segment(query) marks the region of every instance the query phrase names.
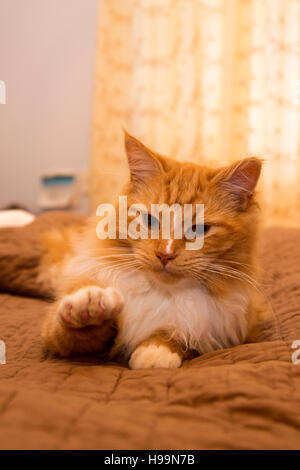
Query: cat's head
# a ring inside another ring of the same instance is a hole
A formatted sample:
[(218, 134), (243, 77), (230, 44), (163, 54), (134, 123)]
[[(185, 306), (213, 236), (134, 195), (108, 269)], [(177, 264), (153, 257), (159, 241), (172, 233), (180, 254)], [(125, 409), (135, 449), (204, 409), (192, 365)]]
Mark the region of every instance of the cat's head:
[[(147, 239), (128, 239), (124, 245), (130, 249), (139, 268), (164, 283), (173, 283), (180, 279), (194, 279), (209, 285), (208, 283), (221, 284), (251, 273), (257, 231), (258, 215), (259, 211), (254, 192), (261, 170), (261, 161), (256, 158), (247, 158), (224, 168), (214, 169), (190, 163), (179, 162), (154, 153), (135, 138), (125, 132), (125, 145), (130, 171), (130, 181), (125, 190), (128, 200), (128, 206), (142, 204), (147, 208), (149, 228), (143, 227), (150, 232)], [(188, 240), (185, 235), (189, 230), (198, 231), (193, 217), (190, 227), (185, 227), (182, 239), (174, 239), (174, 219), (171, 211), (170, 239), (162, 239), (162, 226), (161, 214), (155, 219), (151, 213), (151, 204), (181, 205), (192, 204), (194, 217), (196, 204), (204, 204), (204, 245), (199, 249), (186, 249)], [(158, 240), (151, 237), (151, 224), (159, 233)]]

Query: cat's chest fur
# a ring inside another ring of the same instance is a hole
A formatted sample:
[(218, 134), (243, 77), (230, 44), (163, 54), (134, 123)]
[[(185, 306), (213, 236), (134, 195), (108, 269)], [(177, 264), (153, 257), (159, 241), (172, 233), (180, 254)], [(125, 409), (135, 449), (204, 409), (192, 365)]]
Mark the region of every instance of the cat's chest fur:
[(117, 288), (122, 292), (125, 302), (121, 315), (122, 315), (121, 327), (116, 341), (124, 353), (129, 355), (139, 344), (157, 330), (167, 328), (175, 329), (176, 335), (187, 349), (193, 349), (202, 353), (238, 344), (245, 338), (247, 331), (247, 320), (246, 316), (249, 299), (245, 291), (235, 290), (220, 299), (215, 298), (204, 288), (190, 280), (183, 280), (171, 285), (150, 281), (145, 274), (135, 272), (131, 274), (127, 272), (126, 275), (114, 275), (109, 271), (103, 272), (97, 276), (98, 280)]

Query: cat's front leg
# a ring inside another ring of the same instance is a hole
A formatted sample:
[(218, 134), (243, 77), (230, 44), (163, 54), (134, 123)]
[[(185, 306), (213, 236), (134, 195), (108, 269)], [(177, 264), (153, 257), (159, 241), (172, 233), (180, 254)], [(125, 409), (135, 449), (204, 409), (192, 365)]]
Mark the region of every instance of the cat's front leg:
[(123, 298), (121, 294), (117, 289), (110, 287), (104, 288), (92, 281), (75, 280), (70, 283), (66, 292), (51, 307), (44, 324), (42, 334), (46, 347), (53, 352), (61, 356), (67, 356), (79, 354), (83, 354), (94, 351), (103, 351), (109, 341), (115, 335), (116, 319), (123, 306)]
[(179, 368), (181, 365), (184, 358), (184, 354), (182, 349), (178, 342), (173, 339), (169, 339), (164, 332), (158, 332), (149, 339), (140, 344), (132, 353), (129, 362), (129, 367), (132, 369), (164, 368)]

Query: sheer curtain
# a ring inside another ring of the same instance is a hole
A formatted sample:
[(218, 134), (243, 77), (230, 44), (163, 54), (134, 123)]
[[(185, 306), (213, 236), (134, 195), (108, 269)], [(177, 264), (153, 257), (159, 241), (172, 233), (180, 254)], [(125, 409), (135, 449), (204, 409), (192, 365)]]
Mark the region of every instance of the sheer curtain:
[(100, 0), (99, 35), (96, 61), (91, 180), (93, 209), (101, 202), (111, 200), (122, 186), (127, 176), (126, 161), (123, 148), (122, 126), (156, 151), (178, 159), (221, 166), (250, 155), (261, 156), (265, 161), (263, 177), (260, 186), (261, 196), (269, 221), (283, 221), (292, 224), (299, 223), (300, 199), (300, 0)]

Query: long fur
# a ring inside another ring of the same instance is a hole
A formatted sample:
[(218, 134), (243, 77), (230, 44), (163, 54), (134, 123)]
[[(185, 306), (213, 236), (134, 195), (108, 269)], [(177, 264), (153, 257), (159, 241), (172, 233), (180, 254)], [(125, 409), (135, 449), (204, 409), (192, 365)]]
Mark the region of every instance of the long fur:
[[(100, 317), (104, 315), (114, 320), (116, 335), (112, 352), (131, 359), (131, 367), (177, 367), (190, 351), (200, 354), (216, 349), (233, 346), (243, 342), (256, 322), (261, 309), (258, 291), (256, 257), (258, 233), (259, 210), (255, 195), (255, 187), (260, 173), (261, 161), (255, 158), (246, 159), (221, 169), (212, 169), (189, 163), (180, 163), (153, 153), (137, 140), (126, 134), (125, 139), (131, 178), (123, 193), (127, 196), (129, 206), (134, 203), (143, 203), (150, 210), (151, 203), (182, 204), (204, 203), (205, 207), (205, 223), (207, 227), (203, 249), (189, 251), (185, 249), (185, 240), (170, 239), (124, 240), (99, 240), (96, 234), (97, 218), (91, 218), (85, 228), (69, 233), (65, 245), (48, 236), (45, 242), (49, 254), (43, 260), (40, 276), (51, 275), (57, 294), (57, 301), (46, 320), (43, 333), (46, 345), (61, 356), (104, 349), (112, 332), (111, 324), (105, 341), (104, 326), (101, 335), (101, 345), (93, 336), (101, 327)], [(110, 314), (103, 312), (103, 299), (110, 304)], [(112, 291), (116, 294), (116, 305), (109, 299)], [(168, 257), (167, 267), (161, 263), (164, 257)], [(94, 309), (99, 302), (100, 312)]]

